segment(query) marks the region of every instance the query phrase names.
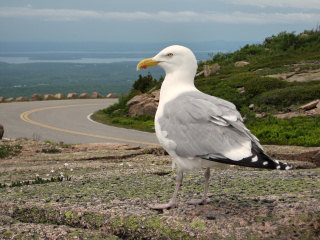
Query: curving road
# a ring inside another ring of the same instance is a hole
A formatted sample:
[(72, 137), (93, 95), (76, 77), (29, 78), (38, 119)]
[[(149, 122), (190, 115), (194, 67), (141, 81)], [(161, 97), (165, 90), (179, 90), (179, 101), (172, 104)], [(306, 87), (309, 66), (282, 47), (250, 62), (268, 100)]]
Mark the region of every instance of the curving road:
[(56, 142), (62, 141), (70, 144), (85, 143), (108, 142), (115, 142), (132, 144), (137, 145), (153, 145), (158, 144), (155, 134), (133, 130), (114, 127), (109, 126), (92, 121), (89, 117), (90, 114), (100, 109), (102, 109), (116, 102), (116, 99), (90, 99), (88, 100), (68, 100), (46, 101), (24, 102), (19, 102), (0, 104), (0, 122), (5, 128), (4, 138), (25, 138), (39, 140), (48, 140)]

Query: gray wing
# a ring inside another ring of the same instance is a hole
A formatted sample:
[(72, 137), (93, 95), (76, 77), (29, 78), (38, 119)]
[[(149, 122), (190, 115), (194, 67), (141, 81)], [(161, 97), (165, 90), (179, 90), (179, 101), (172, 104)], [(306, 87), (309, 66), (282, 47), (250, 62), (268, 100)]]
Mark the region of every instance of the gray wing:
[[(249, 149), (251, 155), (252, 142), (257, 147), (262, 149), (257, 138), (251, 134), (249, 130), (244, 125), (240, 114), (234, 105), (228, 101), (198, 92), (189, 92), (178, 97), (172, 101), (167, 103), (164, 108), (164, 115), (158, 120), (162, 131), (166, 131), (166, 137), (175, 143), (175, 151), (178, 156), (184, 157), (207, 156), (218, 159), (229, 159), (237, 161), (242, 159), (232, 155), (230, 152), (243, 149)], [(233, 152), (237, 155), (239, 153)]]

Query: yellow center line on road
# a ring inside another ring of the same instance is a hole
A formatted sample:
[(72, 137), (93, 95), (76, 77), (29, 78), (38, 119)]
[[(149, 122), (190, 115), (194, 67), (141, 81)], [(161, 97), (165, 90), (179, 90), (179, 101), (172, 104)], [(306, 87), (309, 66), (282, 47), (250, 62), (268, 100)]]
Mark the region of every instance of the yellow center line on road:
[(27, 111), (20, 114), (20, 118), (24, 121), (29, 123), (35, 125), (54, 130), (62, 132), (86, 136), (103, 139), (116, 141), (127, 142), (138, 144), (151, 145), (159, 145), (159, 144), (142, 141), (136, 140), (126, 139), (114, 137), (100, 135), (88, 133), (81, 132), (67, 129), (60, 128), (52, 126), (39, 122), (29, 119), (29, 115), (33, 113), (42, 111), (47, 110), (77, 107), (87, 106), (102, 105), (106, 105), (104, 104), (79, 104), (75, 105), (64, 105), (60, 106), (46, 107), (38, 108)]

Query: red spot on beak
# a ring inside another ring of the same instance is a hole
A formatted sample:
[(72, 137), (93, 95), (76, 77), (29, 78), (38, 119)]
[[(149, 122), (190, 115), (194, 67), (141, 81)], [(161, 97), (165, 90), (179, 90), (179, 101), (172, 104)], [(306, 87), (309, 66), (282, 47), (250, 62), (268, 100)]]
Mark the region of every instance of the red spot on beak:
[(147, 67), (148, 66), (145, 65), (141, 66), (141, 69), (146, 69)]

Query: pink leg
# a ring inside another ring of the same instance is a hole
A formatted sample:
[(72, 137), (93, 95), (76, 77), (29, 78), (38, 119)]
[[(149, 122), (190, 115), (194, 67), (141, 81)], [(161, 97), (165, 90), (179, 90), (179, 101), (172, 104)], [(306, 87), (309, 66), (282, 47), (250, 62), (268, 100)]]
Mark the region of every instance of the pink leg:
[(168, 202), (170, 203), (164, 204), (158, 204), (150, 206), (148, 206), (152, 209), (156, 210), (160, 210), (174, 208), (177, 206), (177, 197), (178, 191), (183, 179), (183, 172), (179, 170), (177, 176), (177, 180), (175, 190), (172, 199)]
[(205, 185), (203, 197), (200, 199), (193, 199), (187, 202), (188, 204), (195, 205), (204, 205), (210, 202), (210, 199), (207, 198), (208, 187), (210, 175), (210, 168), (207, 168), (204, 175), (205, 177)]

